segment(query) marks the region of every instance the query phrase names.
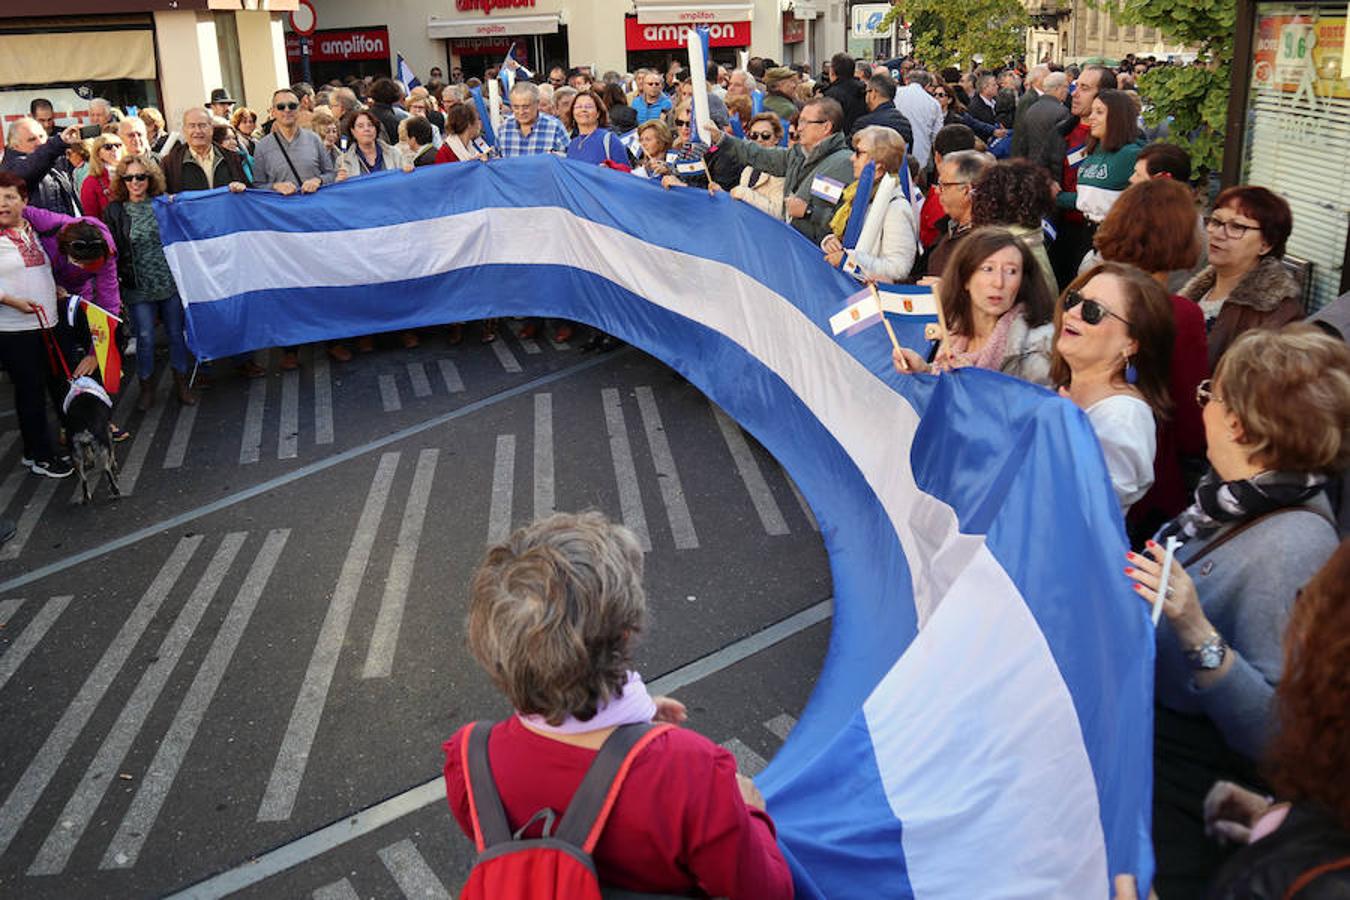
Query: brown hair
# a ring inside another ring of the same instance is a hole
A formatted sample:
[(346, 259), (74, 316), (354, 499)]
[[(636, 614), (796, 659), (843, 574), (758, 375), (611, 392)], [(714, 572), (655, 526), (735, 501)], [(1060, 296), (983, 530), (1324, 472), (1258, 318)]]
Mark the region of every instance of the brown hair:
[(1250, 185), (1236, 185), (1223, 190), (1216, 199), (1213, 208), (1217, 210), (1229, 206), (1259, 223), (1262, 237), (1271, 248), (1269, 255), (1277, 259), (1284, 257), (1287, 241), (1292, 231), (1292, 213), (1288, 204), (1282, 197), (1263, 187)]
[(1220, 399), (1242, 424), (1251, 461), (1284, 471), (1338, 473), (1350, 465), (1350, 346), (1311, 325), (1297, 323), (1280, 330), (1254, 329), (1240, 335), (1221, 357), (1213, 377)]
[(1023, 304), (1023, 315), (1029, 326), (1036, 327), (1050, 321), (1053, 313), (1053, 299), (1040, 272), (1039, 264), (1025, 243), (1005, 228), (985, 227), (976, 230), (958, 242), (943, 271), (941, 283), (946, 288), (940, 291), (944, 315), (949, 327), (954, 333), (966, 336), (973, 334), (972, 300), (967, 285), (982, 263), (992, 255), (1008, 247), (1017, 247), (1022, 257), (1022, 277), (1018, 293), (1013, 302)]
[(1103, 259), (1133, 265), (1150, 274), (1190, 269), (1196, 265), (1200, 250), (1197, 211), (1192, 193), (1182, 182), (1160, 177), (1131, 186), (1121, 193), (1095, 234), (1094, 245)]
[(110, 183), (110, 198), (115, 201), (129, 201), (129, 195), (124, 178), (127, 170), (133, 164), (140, 164), (150, 176), (148, 183), (148, 196), (156, 196), (166, 192), (166, 183), (163, 171), (159, 164), (148, 154), (123, 156), (117, 166)]
[(89, 166), (88, 175), (96, 177), (103, 175), (108, 170), (98, 154), (101, 149), (111, 141), (115, 141), (119, 147), (125, 147), (119, 135), (101, 134), (87, 142), (89, 149)]
[(784, 132), (783, 120), (773, 112), (762, 112), (750, 118), (743, 129), (747, 134), (755, 124), (763, 122), (771, 125), (775, 138), (776, 142), (781, 143)]
[(351, 135), (355, 142), (353, 128), (357, 121), (363, 117), (369, 119), (376, 131), (376, 142), (393, 140), (397, 140), (396, 135), (392, 138), (386, 135), (382, 124), (374, 112), (368, 109), (361, 109), (350, 112), (344, 116), (340, 124), (340, 130), (342, 134)]
[(1175, 326), (1172, 302), (1165, 289), (1155, 280), (1133, 266), (1115, 262), (1101, 262), (1081, 274), (1068, 285), (1055, 308), (1055, 339), (1050, 372), (1053, 385), (1067, 388), (1072, 374), (1069, 365), (1057, 348), (1062, 331), (1064, 312), (1063, 300), (1069, 293), (1078, 291), (1100, 275), (1114, 276), (1124, 283), (1128, 309), (1119, 313), (1128, 321), (1127, 334), (1139, 344), (1136, 355), (1130, 359), (1137, 371), (1137, 381), (1134, 385), (1159, 418), (1167, 418), (1172, 406), (1168, 389), (1171, 359), (1175, 337)]
[(741, 122), (745, 123), (751, 120), (753, 115), (753, 106), (749, 97), (742, 95), (728, 95), (724, 101), (730, 115), (736, 115)]
[(256, 123), (258, 119), (257, 112), (246, 106), (240, 106), (235, 108), (230, 117), (230, 122), (231, 126), (237, 129), (240, 121), (246, 117), (250, 118)]
[(1345, 763), (1350, 757), (1350, 684), (1345, 677), (1350, 668), (1350, 603), (1345, 602), (1345, 586), (1350, 583), (1350, 539), (1346, 539), (1297, 596), (1285, 633), (1283, 671), (1275, 690), (1279, 726), (1267, 753), (1267, 770), (1273, 787), (1282, 799), (1315, 802), (1329, 811), (1344, 828), (1350, 828), (1350, 779), (1345, 778)]
[(475, 104), (462, 102), (454, 105), (445, 113), (446, 119), (446, 128), (448, 133), (458, 135), (465, 133), (479, 119)]
[(15, 191), (18, 195), (26, 204), (29, 198), (29, 193), (26, 180), (10, 171), (0, 171), (0, 191), (7, 188)]
[(1113, 89), (1100, 90), (1093, 102), (1101, 101), (1107, 110), (1106, 134), (1100, 141), (1090, 136), (1087, 143), (1087, 149), (1090, 154), (1100, 149), (1110, 154), (1135, 141), (1137, 134), (1137, 109), (1126, 92)]
[[(601, 96), (593, 87), (586, 90), (578, 92), (576, 97), (573, 100), (573, 110), (577, 100), (585, 97), (589, 98), (594, 102), (598, 117), (598, 127), (608, 127), (609, 123), (609, 118), (607, 106), (604, 100)], [(575, 123), (575, 116), (573, 112), (572, 117)]]
[(593, 717), (602, 703), (622, 692), (630, 666), (633, 640), (646, 624), (646, 600), (642, 585), (643, 554), (633, 533), (597, 512), (578, 514), (555, 514), (518, 530), (505, 542), (490, 548), (472, 578), (467, 623), (468, 644), (472, 654), (519, 713), (541, 715), (551, 724), (560, 725), (569, 715), (583, 722)]
[(1038, 229), (1042, 228), (1042, 220), (1050, 217), (1054, 210), (1054, 203), (1050, 191), (1050, 179), (1044, 167), (1022, 159), (999, 161), (984, 171), (972, 184), (971, 207), (972, 222), (977, 226), (996, 224)]
[(670, 126), (660, 119), (650, 119), (638, 127), (637, 132), (639, 139), (646, 130), (655, 130), (658, 138), (667, 150), (673, 145), (673, 135)]

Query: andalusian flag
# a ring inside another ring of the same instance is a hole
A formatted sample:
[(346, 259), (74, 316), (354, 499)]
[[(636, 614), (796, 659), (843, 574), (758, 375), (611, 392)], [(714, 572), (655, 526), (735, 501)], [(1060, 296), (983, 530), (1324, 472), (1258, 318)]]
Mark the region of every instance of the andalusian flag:
[(121, 323), (121, 319), (107, 312), (100, 307), (79, 296), (71, 296), (67, 315), (73, 326), (76, 309), (82, 306), (86, 317), (104, 387), (108, 393), (117, 393), (120, 387), (121, 369), (120, 353), (115, 342), (115, 329)]

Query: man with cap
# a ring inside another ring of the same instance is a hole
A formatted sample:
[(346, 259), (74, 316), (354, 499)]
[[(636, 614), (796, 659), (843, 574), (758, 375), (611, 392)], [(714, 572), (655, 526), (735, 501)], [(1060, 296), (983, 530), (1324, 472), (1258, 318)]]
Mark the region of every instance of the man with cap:
[(767, 89), (763, 107), (784, 119), (789, 119), (798, 112), (800, 108), (795, 98), (795, 93), (800, 81), (800, 76), (788, 67), (774, 67), (765, 72), (764, 81)]
[(227, 90), (223, 88), (218, 88), (212, 90), (207, 106), (215, 116), (224, 119), (228, 119), (232, 108), (237, 101), (230, 97)]

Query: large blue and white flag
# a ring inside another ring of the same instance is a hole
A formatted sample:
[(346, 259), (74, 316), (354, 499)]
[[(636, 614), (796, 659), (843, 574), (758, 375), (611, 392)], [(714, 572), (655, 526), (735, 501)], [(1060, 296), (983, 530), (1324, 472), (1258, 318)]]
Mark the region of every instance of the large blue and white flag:
[(397, 61), (398, 79), (405, 87), (409, 91), (421, 85), (413, 71), (401, 54), (397, 54)]
[[(490, 316), (549, 315), (591, 323), (665, 360), (755, 435), (787, 467), (813, 508), (830, 558), (835, 598), (830, 651), (801, 721), (759, 781), (804, 898), (1107, 898), (1117, 872), (1150, 880), (1153, 632), (1147, 612), (1119, 573), (1126, 538), (1092, 426), (1073, 404), (1031, 384), (971, 368), (940, 376), (896, 375), (884, 328), (836, 338), (828, 324), (858, 287), (795, 230), (723, 195), (663, 189), (651, 182), (548, 156), (380, 173), (289, 198), (268, 192), (184, 194), (155, 206), (167, 255), (186, 306), (191, 347), (207, 356)], [(361, 247), (342, 267), (331, 264), (333, 246)], [(699, 222), (699, 228), (671, 229), (674, 221)]]

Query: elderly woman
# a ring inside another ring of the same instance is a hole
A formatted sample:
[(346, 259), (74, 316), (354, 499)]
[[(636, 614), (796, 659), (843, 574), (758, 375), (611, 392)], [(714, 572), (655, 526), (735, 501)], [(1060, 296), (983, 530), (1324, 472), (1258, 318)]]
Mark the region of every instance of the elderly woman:
[[(917, 252), (917, 215), (911, 201), (901, 189), (900, 168), (905, 165), (906, 147), (903, 137), (892, 128), (868, 125), (853, 135), (852, 167), (854, 180), (844, 191), (830, 224), (830, 232), (820, 241), (826, 260), (832, 266), (845, 265), (868, 279), (891, 283), (904, 281), (911, 271)], [(845, 248), (842, 242), (855, 202), (861, 174), (870, 162), (876, 167), (870, 203), (883, 191), (889, 194), (883, 209), (874, 202), (869, 209), (856, 247)]]
[(1052, 295), (1057, 293), (1057, 284), (1047, 250), (1043, 223), (1053, 215), (1054, 205), (1049, 177), (1041, 166), (1022, 160), (1010, 160), (997, 163), (985, 171), (974, 183), (971, 198), (971, 222), (976, 227), (994, 225), (1005, 227), (1026, 244), (1036, 259), (1039, 273)]
[[(1175, 326), (1175, 342), (1170, 364), (1169, 391), (1173, 404), (1171, 417), (1159, 423), (1152, 489), (1130, 510), (1129, 529), (1134, 547), (1156, 531), (1161, 524), (1180, 513), (1188, 503), (1187, 472), (1193, 471), (1192, 481), (1203, 469), (1205, 439), (1200, 407), (1194, 398), (1197, 386), (1209, 373), (1204, 322), (1199, 308), (1191, 301), (1173, 294), (1170, 298)], [(1192, 193), (1185, 185), (1166, 177), (1137, 183), (1124, 192), (1095, 234), (1094, 244), (1101, 259), (1136, 266), (1164, 286), (1172, 271), (1194, 267), (1199, 251), (1196, 229), (1196, 210)]]
[[(511, 830), (538, 837), (540, 812), (563, 813), (605, 741), (622, 725), (652, 722), (678, 723), (686, 717), (682, 703), (650, 695), (632, 666), (633, 647), (646, 622), (642, 553), (633, 534), (596, 513), (551, 516), (515, 532), (507, 542), (491, 548), (473, 576), (466, 633), (472, 653), (516, 711), (504, 721), (491, 726), (487, 749), (491, 773)], [(792, 877), (776, 844), (773, 825), (753, 784), (737, 772), (734, 756), (693, 731), (669, 727), (639, 750), (592, 854), (600, 882), (608, 888), (644, 893), (772, 900), (792, 897)], [(476, 834), (462, 749), (470, 730), (465, 727), (446, 742), (444, 774), (450, 808), (467, 836)]]
[(675, 155), (671, 152), (673, 136), (669, 127), (659, 119), (651, 119), (637, 127), (638, 143), (642, 153), (632, 173), (642, 177), (661, 179), (673, 175), (672, 163)]
[(1088, 119), (1089, 137), (1087, 144), (1088, 155), (1079, 166), (1076, 191), (1057, 191), (1056, 203), (1061, 210), (1078, 210), (1092, 223), (1102, 222), (1116, 199), (1129, 185), (1141, 147), (1138, 141), (1137, 113), (1135, 105), (1126, 92), (1109, 89), (1100, 92), (1092, 102)]
[(1206, 220), (1209, 265), (1182, 288), (1181, 295), (1199, 304), (1205, 316), (1208, 338), (1209, 361), (1212, 369), (1236, 337), (1251, 328), (1275, 328), (1303, 317), (1299, 286), (1281, 263), (1292, 228), (1292, 214), (1285, 200), (1261, 186), (1232, 186), (1219, 194), (1213, 211)]
[(111, 180), (113, 171), (124, 154), (124, 145), (122, 139), (114, 134), (100, 134), (90, 142), (91, 149), (88, 173), (80, 189), (80, 198), (82, 210), (88, 215), (101, 218), (111, 199)]
[(578, 93), (577, 89), (570, 87), (562, 87), (555, 89), (553, 97), (554, 114), (562, 123), (569, 137), (575, 135), (576, 131), (575, 124), (571, 111), (572, 105)]
[(626, 148), (610, 129), (607, 108), (600, 96), (593, 88), (577, 94), (572, 103), (571, 112), (575, 125), (575, 135), (566, 147), (566, 157), (576, 161), (598, 165), (617, 164), (627, 170), (630, 162)]
[(1112, 486), (1125, 513), (1153, 484), (1153, 463), (1156, 452), (1156, 418), (1169, 415), (1171, 404), (1167, 389), (1174, 333), (1171, 305), (1164, 287), (1134, 267), (1103, 262), (1076, 278), (1065, 292), (1057, 316), (1057, 328), (1051, 372), (1053, 384), (1087, 414), (1101, 446)]
[(116, 244), (118, 276), (122, 302), (130, 308), (137, 341), (137, 372), (140, 382), (138, 409), (146, 411), (155, 403), (153, 354), (156, 320), (162, 324), (168, 338), (171, 368), (179, 402), (187, 406), (197, 405), (197, 398), (189, 388), (188, 377), (191, 358), (185, 342), (183, 305), (166, 258), (152, 201), (154, 197), (165, 193), (164, 173), (152, 157), (143, 156), (125, 156), (117, 168), (113, 184), (113, 199), (104, 216)]
[(949, 332), (930, 364), (908, 347), (892, 353), (896, 371), (906, 374), (940, 371), (969, 366), (993, 370), (1049, 387), (1053, 331), (1053, 296), (1035, 274), (1036, 264), (1025, 243), (1006, 230), (986, 227), (971, 234), (960, 243), (948, 263), (938, 290)]
[[(767, 173), (752, 166), (745, 166), (741, 172), (739, 184), (729, 192), (732, 197), (747, 203), (776, 218), (782, 219), (785, 188), (785, 177)], [(744, 130), (746, 139), (766, 147), (775, 147), (781, 144), (783, 136), (783, 122), (775, 113), (764, 112), (750, 118)]]
[(24, 179), (10, 172), (0, 172), (0, 362), (11, 381), (23, 450), (23, 462), (36, 474), (57, 478), (67, 477), (73, 470), (69, 461), (61, 458), (48, 427), (45, 395), (48, 365), (41, 331), (44, 320), (50, 328), (57, 320), (56, 288), (50, 259), (44, 251), (37, 232), (24, 218), (29, 191)]
[(316, 109), (311, 117), (309, 127), (313, 131), (322, 139), (324, 149), (332, 159), (336, 168), (342, 155), (342, 151), (339, 147), (341, 132), (339, 121), (331, 112), (323, 109)]
[(489, 158), (489, 149), (480, 141), (482, 126), (475, 104), (461, 103), (453, 106), (446, 112), (446, 137), (436, 155), (436, 163), (462, 162), (474, 160), (485, 161)]
[(345, 129), (352, 137), (352, 145), (338, 156), (336, 180), (343, 181), (348, 178), (383, 171), (391, 171), (403, 168), (403, 159), (398, 149), (380, 139), (380, 122), (375, 113), (368, 110), (360, 110), (350, 115)]
[(1255, 785), (1253, 765), (1274, 735), (1273, 696), (1282, 674), (1280, 643), (1299, 591), (1336, 550), (1338, 538), (1324, 490), (1329, 478), (1350, 465), (1350, 348), (1308, 325), (1277, 331), (1258, 328), (1236, 339), (1200, 392), (1211, 470), (1201, 481), (1192, 506), (1162, 528), (1143, 554), (1128, 554), (1126, 573), (1138, 594), (1151, 604), (1157, 600), (1164, 549), (1159, 543), (1175, 537), (1181, 544), (1172, 563), (1157, 640), (1154, 818), (1154, 844), (1158, 859), (1157, 887), (1162, 896), (1199, 896), (1221, 853), (1205, 840), (1201, 816), (1204, 794), (1218, 778)]

